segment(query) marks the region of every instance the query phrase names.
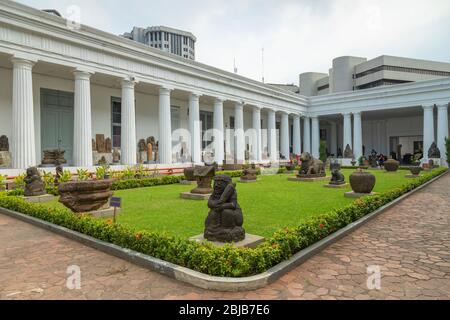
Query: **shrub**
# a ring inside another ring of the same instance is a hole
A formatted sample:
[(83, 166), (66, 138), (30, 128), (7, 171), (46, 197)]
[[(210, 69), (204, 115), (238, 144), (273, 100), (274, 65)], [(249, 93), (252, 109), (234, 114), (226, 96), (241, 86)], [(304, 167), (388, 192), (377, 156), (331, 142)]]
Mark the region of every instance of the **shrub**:
[(319, 159), (325, 163), (327, 159), (326, 142), (327, 141), (322, 140), (320, 141), (319, 150)]
[(77, 180), (80, 181), (85, 181), (89, 179), (89, 173), (87, 169), (77, 169), (77, 177), (78, 175)]
[(68, 182), (71, 181), (72, 177), (72, 175), (70, 171), (68, 170), (64, 170), (62, 174), (59, 179), (59, 182), (62, 183)]
[(450, 138), (446, 138), (445, 140), (446, 154), (447, 163), (450, 167)]
[(25, 186), (25, 184), (24, 180), (26, 176), (26, 173), (24, 173), (22, 174), (17, 176), (14, 180), (14, 188), (22, 188), (22, 190)]
[[(5, 192), (0, 192), (0, 207), (20, 212), (70, 229), (125, 248), (133, 250), (201, 272), (212, 275), (219, 276), (239, 277), (252, 275), (262, 272), (287, 259), (297, 252), (305, 248), (384, 205), (405, 193), (410, 191), (436, 176), (446, 171), (446, 168), (439, 168), (407, 183), (403, 186), (378, 195), (361, 198), (346, 206), (309, 219), (292, 228), (285, 228), (276, 232), (262, 244), (256, 248), (235, 248), (230, 245), (216, 247), (211, 244), (199, 243), (157, 232), (140, 231), (100, 219), (96, 219), (89, 216), (76, 215), (65, 209), (49, 208), (39, 204), (29, 203), (17, 197), (5, 197)], [(173, 183), (173, 179), (182, 180), (184, 176), (167, 176), (160, 179), (133, 179), (115, 182), (116, 189), (126, 184), (132, 185), (162, 183)]]

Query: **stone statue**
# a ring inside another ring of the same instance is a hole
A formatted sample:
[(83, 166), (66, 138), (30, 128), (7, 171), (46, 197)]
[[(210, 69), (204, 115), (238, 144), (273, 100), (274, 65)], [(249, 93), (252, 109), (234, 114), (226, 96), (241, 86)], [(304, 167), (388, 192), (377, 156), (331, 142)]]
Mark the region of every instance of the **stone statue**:
[(24, 178), (25, 186), (24, 195), (27, 196), (38, 196), (46, 194), (46, 193), (42, 179), (38, 170), (36, 167), (31, 167), (27, 169), (26, 173), (26, 177)]
[(215, 167), (213, 166), (195, 166), (194, 169), (194, 177), (196, 178), (197, 182), (197, 187), (192, 190), (191, 189), (191, 193), (202, 194), (208, 194), (212, 193), (211, 183), (213, 178), (215, 174)]
[(340, 164), (339, 167), (335, 166), (331, 171), (332, 175), (332, 177), (329, 183), (329, 184), (334, 185), (340, 185), (345, 184), (345, 179), (344, 175), (340, 172)]
[(42, 165), (52, 165), (56, 166), (58, 165), (67, 163), (66, 158), (65, 160), (64, 155), (65, 151), (63, 150), (56, 149), (52, 150), (43, 150), (44, 156), (42, 161)]
[(113, 193), (110, 189), (111, 189), (112, 180), (89, 180), (87, 181), (73, 181), (59, 184), (58, 188), (58, 192), (60, 195), (59, 202), (60, 202), (73, 211), (78, 213), (94, 211), (104, 207), (108, 202)]
[(354, 155), (352, 150), (349, 144), (347, 144), (345, 149), (344, 152), (344, 158), (354, 158)]
[(106, 153), (111, 153), (112, 151), (112, 144), (111, 137), (110, 139), (109, 137), (105, 139), (105, 148)]
[(104, 134), (96, 134), (96, 142), (97, 152), (102, 153), (106, 153), (106, 145), (105, 141)]
[(140, 139), (138, 143), (138, 150), (139, 152), (143, 152), (147, 150), (145, 139)]
[(153, 161), (153, 146), (152, 144), (148, 142), (147, 145), (147, 161)]
[(377, 156), (377, 152), (373, 149), (372, 148), (371, 155), (369, 157), (369, 162), (371, 167), (375, 168), (378, 167)]
[(299, 172), (298, 177), (312, 176), (317, 177), (324, 177), (325, 175), (325, 167), (322, 161), (311, 156), (311, 154), (307, 152), (304, 152), (300, 157), (301, 163), (301, 167)]
[(97, 148), (95, 139), (92, 139), (92, 151), (97, 151)]
[(63, 167), (60, 165), (59, 164), (56, 168), (56, 172), (54, 182), (55, 186), (59, 185), (59, 183), (60, 179), (63, 174)]
[(217, 175), (214, 179), (214, 190), (208, 201), (209, 212), (205, 222), (204, 238), (211, 241), (228, 242), (237, 242), (243, 240), (245, 237), (245, 231), (242, 226), (243, 224), (243, 216), (242, 211), (237, 201), (237, 194), (235, 186), (229, 176), (225, 175)]
[(118, 150), (118, 148), (114, 148), (113, 151), (113, 155), (112, 153), (113, 159), (113, 163), (119, 163), (120, 161), (120, 154)]
[(240, 179), (243, 180), (257, 180), (257, 168), (256, 170), (254, 163), (250, 168), (246, 168), (243, 170), (243, 174)]
[(107, 163), (105, 156), (102, 156), (98, 162), (98, 165), (106, 165)]
[(9, 151), (9, 143), (8, 139), (6, 135), (2, 135), (1, 137), (0, 135), (0, 151)]
[(343, 150), (339, 147), (337, 151), (337, 156), (338, 158), (342, 158), (343, 154), (342, 151)]
[(428, 151), (428, 158), (439, 158), (441, 157), (441, 153), (435, 142), (433, 142)]

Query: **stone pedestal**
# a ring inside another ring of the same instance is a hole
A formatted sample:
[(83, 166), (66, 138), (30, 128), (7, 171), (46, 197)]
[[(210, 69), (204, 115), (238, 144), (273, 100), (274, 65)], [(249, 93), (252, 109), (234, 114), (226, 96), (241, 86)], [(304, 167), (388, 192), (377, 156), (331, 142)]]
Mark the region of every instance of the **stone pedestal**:
[(49, 202), (57, 198), (56, 196), (49, 194), (43, 194), (45, 195), (33, 196), (23, 196), (22, 198), (26, 201), (32, 203), (38, 203)]
[(187, 192), (182, 192), (181, 194), (180, 192), (180, 197), (184, 199), (197, 200), (208, 200), (211, 195), (212, 194), (202, 194)]
[(195, 181), (186, 180), (182, 180), (180, 183), (180, 184), (185, 185), (194, 185), (198, 183), (194, 180)]
[(252, 180), (248, 180), (240, 178), (239, 182), (244, 183), (251, 183), (258, 182), (258, 179)]
[(93, 163), (94, 165), (98, 165), (100, 160), (104, 157), (106, 161), (107, 164), (112, 164), (113, 162), (113, 157), (112, 153), (102, 153), (95, 151), (92, 152), (93, 158)]
[(409, 174), (406, 174), (405, 177), (408, 178), (417, 178), (423, 176), (419, 174), (420, 175)]
[(349, 186), (349, 184), (347, 183), (343, 183), (345, 184), (328, 184), (324, 185), (324, 187), (329, 188), (345, 188)]
[(375, 192), (367, 193), (355, 193), (354, 191), (344, 192), (344, 196), (348, 198), (358, 198), (366, 196), (376, 195), (376, 193)]
[[(244, 247), (249, 248), (254, 248), (263, 243), (264, 239), (264, 237), (259, 236), (246, 233), (245, 236), (244, 240), (237, 242), (230, 243), (235, 247), (240, 248)], [(201, 242), (205, 241), (211, 243), (216, 246), (221, 247), (225, 245), (227, 243), (214, 241), (209, 241), (205, 239), (203, 234), (199, 234), (199, 235), (192, 237), (189, 238), (189, 240), (194, 241)]]
[(288, 180), (291, 181), (311, 182), (322, 181), (326, 181), (330, 180), (330, 177), (313, 177), (309, 178), (305, 177), (288, 177)]
[[(99, 218), (112, 217), (114, 216), (114, 207), (109, 207), (107, 208), (102, 208), (98, 210), (84, 213), (93, 217)], [(121, 208), (116, 208), (116, 216), (120, 214), (121, 212)]]
[[(351, 158), (339, 158), (335, 160), (342, 166), (352, 166), (352, 163), (350, 163), (354, 160)], [(358, 162), (356, 162), (355, 166), (355, 168), (357, 164), (358, 166)]]
[(11, 152), (7, 151), (0, 151), (0, 168), (8, 168), (12, 166), (11, 156)]

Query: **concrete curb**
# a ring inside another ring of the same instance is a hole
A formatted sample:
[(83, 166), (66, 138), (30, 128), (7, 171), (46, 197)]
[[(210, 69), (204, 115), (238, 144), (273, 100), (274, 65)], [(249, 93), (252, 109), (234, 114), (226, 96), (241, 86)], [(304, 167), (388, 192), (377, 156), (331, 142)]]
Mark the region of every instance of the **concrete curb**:
[(290, 271), (330, 245), (352, 232), (367, 222), (435, 181), (449, 173), (449, 171), (447, 171), (367, 215), (337, 231), (312, 245), (300, 251), (287, 260), (280, 263), (266, 271), (257, 275), (239, 278), (212, 276), (202, 273), (131, 250), (120, 247), (71, 230), (27, 215), (0, 207), (0, 213), (23, 221), (56, 233), (96, 249), (123, 259), (141, 266), (195, 286), (210, 290), (225, 291), (247, 291), (261, 288), (273, 282), (286, 273)]

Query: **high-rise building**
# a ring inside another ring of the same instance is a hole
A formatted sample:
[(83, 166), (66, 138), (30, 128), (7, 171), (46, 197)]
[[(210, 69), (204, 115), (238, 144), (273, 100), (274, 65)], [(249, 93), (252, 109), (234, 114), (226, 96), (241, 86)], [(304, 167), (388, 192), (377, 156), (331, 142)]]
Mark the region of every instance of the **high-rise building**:
[(134, 27), (132, 31), (121, 35), (124, 37), (170, 53), (178, 55), (188, 59), (195, 60), (195, 46), (196, 38), (192, 33), (176, 29), (163, 26), (155, 26), (146, 28)]

